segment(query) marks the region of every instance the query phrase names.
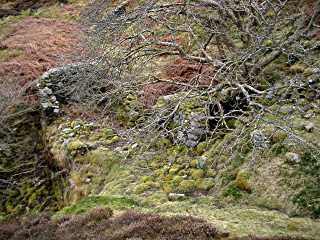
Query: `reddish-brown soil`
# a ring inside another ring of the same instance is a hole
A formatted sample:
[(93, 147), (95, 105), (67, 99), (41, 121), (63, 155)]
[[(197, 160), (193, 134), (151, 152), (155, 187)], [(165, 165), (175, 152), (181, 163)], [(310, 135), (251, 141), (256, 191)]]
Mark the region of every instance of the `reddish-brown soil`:
[(17, 49), (22, 50), (22, 54), (4, 62), (0, 62), (0, 81), (10, 81), (18, 83), (22, 86), (40, 76), (44, 72), (53, 67), (58, 65), (62, 61), (62, 57), (70, 54), (76, 50), (76, 46), (80, 43), (80, 33), (79, 26), (64, 21), (52, 19), (32, 17), (27, 17), (14, 26), (15, 29), (5, 40), (1, 42), (0, 49), (12, 50)]
[(200, 86), (204, 87), (209, 86), (212, 80), (213, 72), (207, 65), (193, 62), (189, 62), (186, 60), (178, 59), (172, 63), (168, 64), (163, 70), (164, 73), (162, 78), (173, 82), (175, 83), (165, 82), (158, 82), (150, 84), (145, 85), (143, 89), (143, 94), (141, 99), (145, 106), (150, 106), (154, 105), (158, 98), (161, 96), (172, 94), (184, 88), (188, 88), (188, 85), (193, 86)]

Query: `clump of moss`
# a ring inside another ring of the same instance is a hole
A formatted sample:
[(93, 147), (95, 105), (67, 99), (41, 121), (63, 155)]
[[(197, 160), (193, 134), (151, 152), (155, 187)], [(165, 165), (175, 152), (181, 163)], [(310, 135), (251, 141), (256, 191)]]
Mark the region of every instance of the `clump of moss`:
[(196, 180), (199, 179), (203, 178), (205, 174), (204, 170), (200, 169), (192, 169), (191, 172), (191, 177)]
[(250, 185), (249, 182), (249, 173), (245, 170), (240, 170), (237, 174), (235, 181), (235, 186), (241, 190), (246, 192), (251, 193), (252, 190)]
[(160, 184), (159, 184), (155, 182), (149, 181), (147, 182), (141, 183), (136, 186), (134, 191), (136, 194), (140, 194), (146, 192), (148, 190), (156, 189), (160, 188)]
[(81, 160), (104, 167), (105, 170), (109, 170), (111, 167), (113, 165), (119, 161), (120, 156), (115, 152), (108, 148), (102, 147), (89, 152), (81, 158)]
[(276, 132), (272, 134), (271, 138), (271, 142), (272, 144), (281, 143), (287, 138), (288, 134), (286, 132), (282, 131), (276, 131)]
[(206, 178), (199, 180), (197, 183), (197, 188), (201, 190), (208, 191), (211, 189), (215, 186), (215, 182), (213, 178)]
[(131, 94), (130, 94), (125, 97), (123, 101), (120, 105), (116, 107), (116, 116), (117, 120), (127, 127), (133, 127), (144, 122), (145, 120), (144, 116), (143, 115), (143, 108), (141, 104), (138, 99), (138, 97)]
[(75, 154), (81, 153), (83, 155), (87, 150), (87, 145), (83, 142), (78, 139), (77, 139), (73, 141), (72, 141), (67, 145), (67, 149), (69, 153), (73, 156), (77, 155)]
[(194, 180), (185, 180), (181, 181), (178, 187), (178, 191), (182, 193), (190, 193), (195, 190), (196, 186), (196, 181)]

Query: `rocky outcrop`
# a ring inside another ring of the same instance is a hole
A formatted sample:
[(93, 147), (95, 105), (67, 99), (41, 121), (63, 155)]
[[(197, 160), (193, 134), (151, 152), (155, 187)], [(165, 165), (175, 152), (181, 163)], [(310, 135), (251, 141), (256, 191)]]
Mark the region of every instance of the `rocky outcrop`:
[(98, 80), (98, 79), (102, 78), (103, 71), (99, 70), (99, 68), (96, 63), (85, 63), (80, 62), (80, 63), (69, 64), (64, 66), (51, 69), (43, 74), (38, 80), (38, 85), (41, 105), (44, 110), (48, 113), (52, 113), (57, 114), (60, 112), (60, 104), (64, 104), (74, 102), (82, 102), (86, 99), (91, 96), (93, 89), (90, 88), (93, 83), (89, 80), (94, 79)]

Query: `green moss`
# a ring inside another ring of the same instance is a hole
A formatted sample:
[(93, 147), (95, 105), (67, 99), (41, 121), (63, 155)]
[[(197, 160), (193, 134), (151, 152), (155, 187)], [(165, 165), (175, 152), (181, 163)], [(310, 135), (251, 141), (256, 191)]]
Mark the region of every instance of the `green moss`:
[(97, 165), (97, 166), (102, 167), (105, 172), (106, 173), (110, 171), (111, 167), (119, 162), (120, 158), (119, 154), (115, 152), (108, 148), (102, 147), (99, 148), (94, 150), (87, 153), (79, 158), (79, 161), (86, 162)]
[(273, 41), (271, 39), (267, 39), (263, 41), (263, 45), (269, 47), (271, 47), (273, 45)]
[(192, 159), (194, 160), (191, 160), (190, 166), (193, 168), (197, 168), (198, 164), (198, 160), (196, 159)]
[(285, 154), (288, 150), (287, 146), (281, 143), (277, 143), (273, 145), (271, 149), (272, 153), (276, 156), (280, 155)]
[(173, 176), (174, 175), (178, 173), (181, 168), (181, 166), (177, 165), (174, 166), (169, 169), (169, 175)]
[(140, 178), (140, 182), (143, 183), (149, 182), (154, 180), (153, 179), (151, 176), (150, 176), (143, 176)]
[(131, 199), (126, 197), (118, 196), (91, 196), (84, 198), (78, 202), (69, 206), (67, 206), (62, 209), (55, 214), (56, 218), (58, 216), (62, 216), (68, 214), (78, 214), (86, 212), (91, 209), (93, 208), (100, 207), (108, 207), (112, 209), (125, 209), (132, 208), (137, 204)]
[(237, 200), (238, 198), (239, 200), (242, 196), (242, 193), (240, 189), (233, 183), (231, 183), (231, 185), (230, 183), (228, 187), (227, 185), (227, 187), (223, 192), (223, 196), (226, 197), (231, 197)]
[(281, 143), (287, 138), (287, 133), (283, 131), (276, 131), (276, 132), (272, 134), (271, 138), (271, 142), (272, 144)]
[(313, 68), (306, 68), (303, 73), (305, 77), (307, 77), (311, 76), (314, 72)]
[(175, 188), (172, 183), (171, 181), (166, 181), (162, 183), (162, 189), (165, 193), (169, 193), (174, 192)]
[(81, 141), (77, 139), (78, 140), (75, 140), (71, 142), (67, 145), (67, 149), (70, 151), (74, 151), (78, 150), (82, 148), (86, 148), (86, 144)]
[(136, 186), (134, 191), (136, 194), (140, 194), (146, 191), (148, 187), (148, 185), (144, 183), (140, 184)]
[(263, 72), (263, 75), (261, 81), (260, 79), (260, 84), (266, 88), (267, 88), (271, 85), (269, 84), (273, 84), (281, 80), (281, 77), (278, 65), (272, 64), (266, 68)]
[(178, 174), (180, 176), (186, 176), (190, 175), (190, 170), (186, 169), (183, 169), (179, 171)]
[(178, 191), (182, 193), (190, 193), (195, 190), (196, 186), (196, 181), (192, 180), (185, 180), (181, 181), (178, 187)]
[(203, 154), (205, 151), (207, 147), (207, 143), (206, 142), (203, 142), (199, 143), (196, 147), (196, 153), (199, 154)]
[(103, 128), (101, 131), (105, 137), (110, 137), (114, 136), (115, 133), (113, 129), (109, 128)]
[(120, 137), (116, 135), (117, 136), (113, 136), (111, 139), (111, 143), (115, 143), (120, 141)]
[(192, 169), (191, 172), (191, 177), (196, 180), (199, 179), (203, 178), (205, 174), (204, 170), (200, 169)]
[(320, 173), (320, 153), (313, 150), (308, 150), (302, 155), (301, 160), (296, 164), (295, 168), (296, 174), (302, 175), (304, 179), (309, 179), (303, 182), (303, 187), (294, 197), (292, 201), (300, 207), (309, 211), (316, 217), (320, 217), (320, 190), (319, 186), (320, 178), (319, 171)]
[(161, 149), (162, 148), (167, 148), (172, 145), (171, 140), (167, 138), (160, 138), (156, 143), (157, 148)]
[(208, 169), (206, 173), (207, 176), (210, 177), (215, 177), (217, 175), (216, 171), (215, 171), (212, 169)]
[(135, 191), (136, 194), (140, 194), (148, 190), (157, 189), (161, 188), (160, 187), (160, 184), (155, 182), (149, 181), (147, 182), (145, 182), (140, 184), (136, 186), (134, 191)]
[(267, 17), (271, 18), (275, 16), (275, 13), (273, 9), (269, 9), (266, 13), (266, 17)]
[(184, 177), (180, 176), (174, 176), (172, 180), (172, 184), (177, 187), (184, 179)]
[(215, 182), (213, 178), (204, 178), (206, 179), (201, 179), (201, 180), (197, 182), (197, 188), (201, 190), (207, 191), (214, 187), (215, 186)]
[(249, 177), (250, 177), (249, 173), (245, 170), (240, 170), (237, 175), (235, 181), (235, 186), (239, 188), (240, 190), (245, 191), (250, 193), (252, 191), (251, 187), (249, 183)]
[(156, 192), (146, 196), (145, 195), (141, 201), (142, 205), (146, 206), (147, 207), (151, 207), (159, 205), (164, 203), (168, 201), (167, 194), (162, 192)]

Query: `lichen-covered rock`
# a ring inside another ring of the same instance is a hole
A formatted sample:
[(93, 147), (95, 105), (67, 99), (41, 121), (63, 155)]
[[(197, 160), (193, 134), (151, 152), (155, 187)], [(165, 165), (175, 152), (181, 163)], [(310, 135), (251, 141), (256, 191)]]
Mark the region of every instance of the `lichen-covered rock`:
[(249, 182), (249, 178), (250, 176), (248, 172), (244, 170), (240, 170), (237, 174), (235, 181), (235, 184), (239, 189), (250, 193), (252, 190)]
[[(207, 131), (207, 127), (206, 114), (207, 110), (206, 101), (206, 97), (190, 96), (183, 98), (183, 93), (179, 93), (174, 95), (160, 97), (157, 102), (155, 106), (156, 109), (166, 108), (168, 106), (176, 104), (178, 106), (168, 127), (174, 129), (175, 133), (175, 143), (181, 143), (189, 147), (193, 147), (197, 146), (200, 141), (205, 135)], [(180, 99), (179, 104), (174, 102)]]
[(254, 146), (258, 148), (267, 148), (269, 145), (269, 141), (267, 137), (263, 132), (259, 130), (256, 130), (251, 133), (251, 139)]
[(116, 117), (117, 119), (123, 126), (128, 127), (133, 127), (144, 122), (145, 120), (142, 104), (139, 101), (137, 96), (130, 94), (123, 99), (123, 100), (120, 104), (115, 107)]

